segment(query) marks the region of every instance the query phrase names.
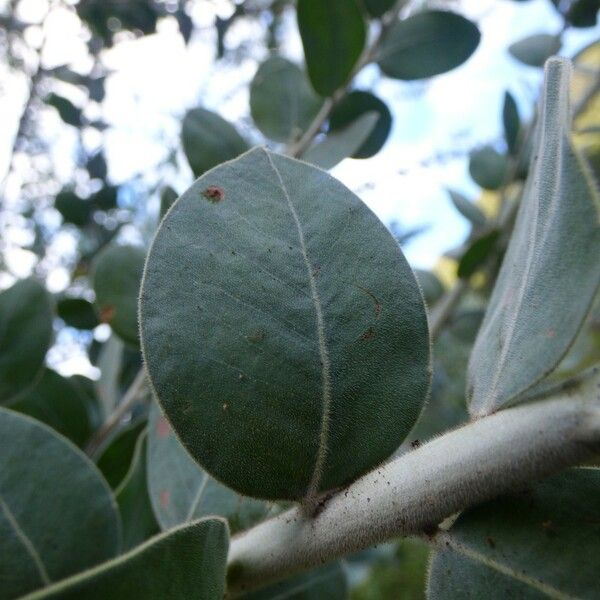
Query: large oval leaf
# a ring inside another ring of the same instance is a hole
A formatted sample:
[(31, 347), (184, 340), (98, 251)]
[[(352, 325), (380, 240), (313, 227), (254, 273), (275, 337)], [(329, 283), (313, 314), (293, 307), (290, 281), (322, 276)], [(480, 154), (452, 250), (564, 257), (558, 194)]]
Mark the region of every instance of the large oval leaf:
[(532, 491), (494, 501), (464, 513), (448, 532), (439, 534), (439, 547), (443, 549), (435, 553), (430, 571), (428, 590), (430, 599), (490, 598), (494, 600), (508, 598), (597, 598), (600, 567), (600, 469), (573, 469), (536, 486)]
[(211, 515), (221, 516), (227, 519), (232, 533), (246, 529), (263, 519), (267, 514), (269, 506), (264, 502), (241, 496), (210, 477), (190, 456), (177, 438), (168, 421), (162, 414), (158, 405), (154, 404), (150, 412), (147, 465), (149, 494), (154, 512), (162, 529), (167, 530), (186, 522)]
[(63, 437), (30, 418), (5, 409), (0, 409), (0, 582), (0, 598), (8, 600), (59, 580), (111, 558), (118, 553), (120, 541), (120, 522), (115, 503), (110, 490), (93, 464)]
[(569, 135), (570, 119), (568, 97), (570, 67), (567, 61), (554, 59), (548, 63), (544, 95), (534, 157), (512, 237), (469, 363), (469, 385), (470, 411), (474, 414), (487, 414), (506, 404), (540, 380), (556, 366), (571, 345), (589, 309), (600, 282), (600, 201), (587, 168), (572, 146)]
[(50, 296), (42, 285), (33, 279), (26, 279), (17, 282), (10, 288), (0, 293), (0, 403), (5, 403), (32, 385), (41, 372), (45, 356), (52, 340), (52, 308)]
[(461, 16), (452, 12), (432, 10), (416, 14), (397, 23), (386, 36), (377, 55), (377, 61), (383, 72), (390, 77), (405, 80), (425, 79), (452, 70), (466, 61), (474, 52), (480, 42), (480, 33), (475, 24)]
[(412, 427), (421, 409), (429, 384), (429, 345), (424, 304), (414, 276), (393, 237), (352, 192), (317, 168), (258, 148), (202, 177), (177, 201), (159, 228), (147, 261), (141, 297), (142, 344), (148, 372), (158, 398), (179, 437), (193, 457), (217, 478), (246, 495), (276, 499), (299, 499), (347, 483), (388, 457)]
[(198, 176), (213, 167), (223, 162), (233, 159), (248, 149), (248, 144), (231, 124), (215, 113), (202, 108), (197, 108), (188, 111), (183, 119), (181, 136), (184, 151), (194, 175)]
[(111, 328), (124, 340), (132, 344), (137, 344), (138, 336), (137, 311), (137, 301), (145, 257), (145, 250), (141, 247), (112, 245), (108, 247), (98, 254), (93, 263), (93, 285), (96, 296), (96, 305), (101, 321), (110, 324)]
[(299, 0), (297, 6), (297, 17), (307, 65), (308, 74), (314, 89), (322, 96), (330, 96), (348, 80), (362, 52), (366, 38), (366, 27), (361, 10), (355, 0)]
[(346, 127), (357, 120), (360, 116), (373, 111), (378, 114), (378, 118), (370, 134), (357, 151), (351, 155), (355, 158), (368, 158), (374, 155), (381, 149), (388, 137), (392, 124), (392, 116), (386, 104), (371, 93), (359, 90), (355, 90), (348, 94), (332, 111), (329, 124), (330, 130), (335, 131)]
[(312, 90), (304, 72), (295, 64), (279, 56), (273, 56), (261, 64), (251, 83), (250, 92), (250, 104), (252, 117), (257, 126), (267, 137), (280, 142), (288, 142), (300, 136), (309, 126), (318, 112), (323, 102)]
[(67, 579), (39, 592), (26, 596), (22, 600), (44, 600), (48, 599), (67, 600), (130, 600), (134, 599), (155, 600), (185, 600), (196, 598), (203, 600), (222, 600), (225, 592), (225, 575), (229, 536), (226, 523), (218, 519), (205, 519), (160, 535), (125, 554), (99, 566)]

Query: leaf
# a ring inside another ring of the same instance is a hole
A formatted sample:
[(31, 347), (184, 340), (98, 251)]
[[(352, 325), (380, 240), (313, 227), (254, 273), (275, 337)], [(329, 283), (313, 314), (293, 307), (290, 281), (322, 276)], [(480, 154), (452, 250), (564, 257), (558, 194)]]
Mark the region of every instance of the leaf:
[(30, 277), (19, 281), (9, 288), (0, 293), (0, 403), (6, 403), (35, 383), (42, 370), (45, 356), (52, 339), (52, 310), (51, 297), (42, 285)]
[(336, 105), (331, 114), (329, 124), (330, 131), (340, 130), (354, 122), (361, 116), (374, 111), (378, 113), (378, 118), (370, 134), (357, 151), (352, 154), (353, 158), (368, 158), (374, 155), (381, 149), (388, 137), (392, 124), (392, 116), (386, 104), (374, 95), (368, 92), (355, 90), (351, 92), (342, 99), (340, 103)]
[(108, 339), (102, 346), (99, 353), (97, 366), (100, 370), (100, 376), (96, 384), (96, 391), (100, 401), (101, 411), (106, 418), (113, 410), (117, 404), (120, 398), (120, 390), (119, 381), (123, 360), (124, 348), (124, 344), (118, 337), (113, 334)]
[(363, 0), (363, 3), (370, 16), (375, 17), (380, 17), (390, 10), (395, 4), (397, 0)]
[(92, 267), (92, 276), (93, 286), (96, 296), (95, 304), (101, 321), (110, 325), (117, 335), (127, 342), (137, 344), (138, 336), (137, 313), (137, 301), (146, 252), (143, 248), (131, 246), (122, 246), (112, 245), (104, 249), (95, 257)]
[(82, 123), (82, 111), (78, 108), (68, 99), (51, 92), (45, 99), (46, 104), (56, 109), (64, 123), (77, 127), (81, 127)]
[(160, 218), (162, 219), (172, 205), (174, 203), (178, 196), (177, 192), (169, 186), (167, 186), (162, 189), (160, 197)]
[(123, 524), (123, 549), (126, 551), (140, 544), (159, 531), (149, 498), (146, 473), (146, 432), (138, 437), (130, 468), (124, 479), (115, 491), (116, 498)]
[(505, 92), (503, 108), (503, 122), (505, 138), (510, 152), (513, 156), (517, 154), (520, 129), (520, 120), (517, 106), (513, 97), (509, 92)]
[(415, 269), (415, 274), (422, 291), (427, 305), (431, 306), (440, 299), (444, 292), (444, 288), (437, 276), (432, 272), (420, 269)]
[(480, 32), (475, 24), (461, 16), (452, 12), (437, 10), (431, 10), (418, 13), (396, 23), (384, 39), (376, 59), (384, 74), (395, 79), (408, 80), (424, 79), (447, 72), (463, 64), (475, 52), (480, 40)]
[(90, 400), (75, 383), (50, 369), (45, 368), (41, 377), (34, 386), (9, 405), (11, 409), (34, 418), (44, 423), (66, 437), (79, 447), (83, 446), (92, 434), (92, 429)]
[(75, 225), (81, 227), (87, 224), (92, 216), (93, 206), (90, 202), (81, 198), (71, 190), (63, 190), (57, 194), (54, 205), (61, 215), (66, 223), (70, 223)]
[(21, 600), (108, 600), (129, 600), (137, 598), (148, 600), (185, 600), (195, 598), (206, 600), (223, 600), (225, 589), (226, 561), (229, 539), (226, 523), (219, 519), (204, 519), (159, 535), (119, 557), (90, 570), (81, 573), (34, 594), (26, 596)]
[(95, 328), (99, 323), (92, 303), (83, 298), (69, 297), (64, 297), (57, 301), (57, 314), (63, 320), (67, 326), (73, 327), (79, 329), (85, 329), (90, 330)]
[(555, 367), (570, 347), (589, 309), (600, 282), (600, 243), (599, 200), (587, 167), (572, 146), (569, 133), (570, 121), (568, 98), (570, 66), (566, 60), (554, 59), (548, 63), (534, 157), (514, 229), (491, 299), (470, 360), (469, 378), (470, 413), (480, 415), (490, 413), (505, 405), (539, 381)]
[(212, 515), (221, 516), (227, 519), (232, 533), (246, 529), (263, 519), (270, 508), (264, 502), (241, 496), (214, 480), (190, 457), (173, 432), (169, 423), (162, 414), (158, 406), (154, 402), (150, 414), (148, 440), (148, 485), (153, 510), (162, 529), (166, 530), (198, 518)]
[(583, 469), (571, 469), (536, 486), (533, 490), (493, 501), (464, 513), (447, 533), (436, 534), (436, 543), (441, 549), (434, 554), (429, 576), (428, 597), (434, 599), (491, 598), (597, 598), (600, 564), (600, 469)]
[(318, 112), (323, 102), (312, 90), (305, 74), (297, 65), (279, 56), (272, 56), (260, 65), (252, 81), (250, 88), (250, 104), (252, 117), (256, 125), (264, 135), (276, 141), (285, 142), (298, 138), (309, 126)]
[(348, 596), (348, 582), (342, 565), (337, 562), (301, 574), (242, 596), (242, 600), (321, 600), (325, 598), (329, 600), (345, 600)]
[(140, 303), (142, 345), (148, 372), (160, 404), (187, 450), (209, 473), (242, 494), (269, 499), (299, 499), (350, 482), (389, 456), (414, 424), (427, 393), (429, 381), (429, 345), (425, 309), (416, 280), (394, 238), (365, 205), (345, 187), (318, 168), (258, 148), (202, 177), (178, 200), (160, 226), (147, 261)]
[(516, 59), (529, 66), (538, 67), (542, 67), (546, 60), (558, 52), (561, 47), (561, 40), (560, 36), (545, 34), (536, 34), (527, 37), (510, 45), (508, 49), (510, 54)]
[(147, 424), (144, 418), (131, 424), (126, 428), (118, 432), (101, 451), (96, 462), (99, 469), (103, 474), (109, 485), (114, 489), (119, 486), (127, 474), (133, 459), (137, 441)]
[(472, 223), (473, 226), (478, 227), (482, 227), (486, 225), (487, 221), (485, 214), (470, 200), (460, 193), (454, 190), (449, 189), (447, 190), (453, 204), (459, 213)]
[(105, 180), (108, 173), (108, 169), (106, 161), (102, 149), (93, 155), (89, 157), (86, 163), (86, 168), (89, 174), (90, 178), (95, 179), (100, 179)]
[(22, 595), (111, 558), (118, 553), (120, 538), (120, 520), (110, 490), (93, 464), (74, 446), (64, 438), (33, 419), (5, 409), (0, 409), (0, 579), (0, 599), (7, 600)]
[(496, 228), (490, 231), (474, 240), (462, 257), (459, 263), (457, 272), (458, 278), (468, 278), (476, 272), (479, 268), (483, 266), (493, 250), (494, 250), (500, 233)]
[(181, 133), (184, 152), (194, 175), (198, 176), (219, 164), (235, 158), (247, 150), (249, 146), (232, 125), (217, 114), (202, 108), (195, 108), (187, 112), (183, 120)]
[(472, 152), (470, 156), (469, 167), (469, 172), (474, 181), (480, 186), (485, 189), (494, 190), (501, 188), (507, 176), (508, 166), (508, 161), (506, 156), (497, 152), (492, 146), (485, 146)]
[(331, 96), (334, 92), (348, 81), (365, 45), (366, 37), (366, 25), (356, 0), (329, 0), (325, 3), (320, 0), (297, 0), (297, 18), (305, 56), (309, 78), (315, 91), (323, 97)]
[(106, 211), (113, 209), (117, 207), (118, 191), (118, 186), (105, 185), (99, 190), (90, 196), (89, 200), (96, 209)]
[(598, 12), (600, 9), (600, 0), (575, 0), (568, 9), (566, 16), (567, 21), (573, 26), (584, 28), (596, 26), (597, 21)]
[(379, 116), (376, 112), (372, 111), (362, 115), (355, 121), (343, 129), (331, 132), (323, 139), (307, 149), (301, 159), (323, 169), (331, 169), (343, 160), (359, 151), (361, 147), (368, 139), (377, 123)]

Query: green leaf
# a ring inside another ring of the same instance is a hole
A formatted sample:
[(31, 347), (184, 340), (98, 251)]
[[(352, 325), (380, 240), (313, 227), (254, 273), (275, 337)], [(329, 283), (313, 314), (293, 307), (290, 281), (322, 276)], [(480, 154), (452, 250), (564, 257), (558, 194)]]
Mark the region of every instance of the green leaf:
[(459, 263), (457, 274), (459, 278), (468, 278), (476, 272), (479, 268), (483, 266), (495, 247), (500, 233), (496, 228), (490, 231), (474, 240), (462, 257)]
[(117, 207), (118, 191), (118, 187), (114, 186), (106, 185), (90, 196), (89, 201), (94, 207), (96, 209), (106, 211), (113, 209)]
[(115, 491), (116, 498), (123, 524), (123, 550), (128, 550), (140, 544), (159, 531), (158, 525), (155, 518), (150, 501), (148, 490), (146, 471), (146, 432), (138, 437), (130, 468), (124, 479)]
[(36, 384), (10, 404), (11, 409), (30, 416), (44, 423), (63, 435), (80, 447), (84, 445), (91, 435), (92, 429), (90, 400), (74, 382), (62, 376), (47, 367)]
[(97, 366), (100, 370), (100, 376), (96, 384), (96, 392), (100, 401), (101, 411), (104, 417), (107, 417), (113, 410), (120, 399), (120, 376), (124, 352), (124, 344), (118, 337), (113, 334), (108, 339), (102, 346), (99, 353)]
[(178, 200), (160, 226), (147, 261), (140, 302), (142, 345), (150, 380), (163, 409), (187, 450), (209, 473), (243, 494), (270, 499), (298, 499), (348, 483), (388, 457), (412, 427), (427, 395), (429, 380), (429, 345), (425, 309), (416, 280), (395, 240), (368, 208), (345, 187), (318, 168), (257, 148), (203, 176)]
[(379, 116), (377, 112), (372, 111), (364, 114), (344, 128), (328, 133), (325, 138), (317, 142), (306, 150), (302, 156), (302, 160), (327, 170), (332, 168), (345, 159), (358, 152), (363, 145), (368, 139), (377, 123)]
[(65, 297), (57, 301), (57, 314), (68, 326), (80, 329), (85, 329), (90, 330), (95, 328), (99, 323), (97, 316), (92, 303), (83, 298)]
[(69, 578), (37, 593), (26, 596), (21, 600), (130, 600), (134, 599), (155, 600), (185, 600), (196, 598), (203, 600), (222, 600), (225, 592), (225, 572), (229, 537), (226, 523), (219, 519), (205, 519), (157, 536), (127, 553), (102, 565)]
[(436, 541), (441, 549), (434, 554), (429, 576), (428, 597), (432, 599), (500, 598), (596, 598), (598, 590), (598, 574), (600, 570), (600, 469), (572, 469), (536, 486), (533, 490), (493, 501), (464, 513), (448, 532), (436, 535)]
[(272, 56), (261, 64), (252, 81), (250, 89), (250, 104), (252, 117), (256, 125), (264, 135), (276, 141), (285, 142), (298, 138), (309, 126), (318, 112), (323, 102), (312, 90), (305, 74), (297, 65), (279, 56)]
[(78, 108), (68, 99), (51, 92), (45, 99), (46, 104), (55, 108), (58, 112), (61, 119), (67, 124), (77, 127), (81, 127), (82, 123), (82, 111)]
[(169, 209), (174, 203), (178, 196), (177, 192), (172, 188), (170, 186), (166, 186), (161, 192), (160, 199), (160, 218), (162, 219)]
[(19, 281), (9, 288), (0, 293), (0, 403), (6, 403), (35, 383), (42, 370), (45, 356), (52, 339), (52, 305), (50, 296), (43, 286), (31, 278)]
[(506, 178), (508, 169), (508, 160), (506, 156), (497, 152), (492, 146), (485, 146), (472, 152), (470, 156), (469, 167), (469, 172), (474, 181), (480, 186), (485, 189), (494, 190), (501, 188)]
[(141, 419), (117, 433), (101, 451), (97, 460), (97, 465), (109, 484), (113, 489), (117, 488), (121, 483), (127, 474), (133, 460), (136, 444), (139, 437), (146, 426), (146, 419)]
[(150, 413), (148, 441), (148, 484), (152, 507), (162, 530), (170, 529), (180, 524), (202, 517), (213, 515), (221, 516), (227, 519), (232, 533), (246, 529), (263, 519), (269, 510), (268, 505), (264, 502), (241, 496), (219, 483), (202, 470), (186, 451), (177, 438), (167, 420), (162, 414), (158, 406), (154, 403)]
[(324, 599), (331, 600), (345, 600), (348, 596), (348, 582), (343, 568), (340, 563), (336, 562), (282, 581), (242, 596), (242, 600), (320, 600)]
[(105, 180), (108, 173), (108, 169), (106, 161), (104, 154), (102, 150), (100, 150), (93, 155), (89, 157), (86, 163), (86, 168), (89, 174), (90, 178), (94, 179), (98, 179)]
[(232, 125), (217, 114), (202, 108), (198, 108), (187, 111), (182, 124), (182, 141), (184, 152), (194, 175), (198, 176), (221, 163), (235, 158), (247, 150), (249, 146)]
[(137, 344), (138, 336), (137, 313), (137, 301), (146, 252), (143, 248), (131, 246), (122, 246), (112, 245), (104, 249), (95, 257), (92, 267), (92, 276), (93, 286), (96, 296), (95, 304), (101, 321), (110, 324), (111, 328), (124, 340), (132, 344)]
[(81, 227), (87, 224), (91, 218), (94, 207), (90, 202), (81, 198), (75, 193), (69, 190), (63, 190), (56, 195), (54, 206), (60, 213), (66, 223), (70, 223), (75, 225)]
[(600, 9), (600, 0), (575, 0), (571, 5), (566, 15), (566, 19), (572, 26), (584, 28), (596, 26), (597, 21), (598, 12)]
[(548, 63), (534, 157), (514, 229), (469, 365), (469, 385), (470, 411), (474, 414), (488, 414), (505, 405), (539, 381), (555, 367), (570, 347), (589, 310), (600, 281), (600, 249), (599, 198), (587, 167), (577, 154), (570, 141), (570, 116), (568, 98), (570, 67), (566, 60), (554, 59)]
[(509, 150), (512, 155), (516, 155), (518, 150), (518, 146), (520, 127), (520, 120), (517, 105), (512, 95), (508, 92), (505, 93), (503, 108), (503, 122), (505, 137)]
[(414, 80), (427, 78), (447, 72), (466, 62), (476, 49), (480, 40), (480, 33), (476, 25), (460, 15), (448, 11), (432, 10), (419, 13), (397, 22), (385, 37), (376, 59), (384, 74), (390, 77), (403, 80)]
[(485, 214), (470, 200), (460, 193), (454, 190), (449, 189), (447, 190), (453, 204), (459, 213), (472, 223), (473, 226), (478, 227), (482, 227), (486, 225), (487, 221)]
[(534, 34), (510, 45), (508, 49), (510, 54), (516, 59), (529, 66), (538, 67), (542, 67), (548, 58), (557, 53), (561, 47), (561, 40), (560, 36), (545, 34)]
[(354, 90), (344, 97), (331, 113), (329, 124), (330, 131), (335, 131), (345, 128), (365, 114), (374, 111), (378, 113), (378, 118), (370, 134), (357, 151), (352, 154), (352, 158), (368, 158), (376, 154), (382, 147), (387, 139), (391, 129), (392, 121), (392, 116), (386, 104), (369, 92)]
[(0, 599), (9, 600), (109, 559), (118, 554), (120, 535), (120, 519), (111, 492), (92, 462), (67, 440), (33, 419), (5, 409), (0, 409), (0, 579)]
[(297, 7), (298, 24), (303, 45), (309, 78), (315, 91), (323, 97), (330, 96), (348, 81), (365, 45), (366, 37), (366, 25), (356, 0), (298, 0)]
[(433, 273), (429, 271), (419, 269), (415, 269), (415, 275), (423, 293), (423, 295), (428, 306), (431, 306), (440, 299), (444, 292), (444, 288), (437, 276)]
[(363, 3), (370, 16), (375, 17), (380, 17), (390, 10), (395, 4), (397, 0), (363, 0)]

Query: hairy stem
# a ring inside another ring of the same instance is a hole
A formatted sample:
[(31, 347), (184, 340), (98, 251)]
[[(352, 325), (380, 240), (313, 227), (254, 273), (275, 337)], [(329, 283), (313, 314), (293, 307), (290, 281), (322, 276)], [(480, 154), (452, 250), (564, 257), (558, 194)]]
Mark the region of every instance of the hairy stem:
[(575, 393), (561, 395), (550, 400), (507, 409), (454, 430), (372, 471), (329, 499), (315, 518), (306, 518), (299, 508), (292, 509), (233, 538), (229, 556), (228, 584), (231, 597), (348, 554), (398, 536), (417, 535), (430, 530), (450, 515), (495, 496), (527, 486), (535, 481), (590, 458), (600, 449), (600, 377), (584, 381)]

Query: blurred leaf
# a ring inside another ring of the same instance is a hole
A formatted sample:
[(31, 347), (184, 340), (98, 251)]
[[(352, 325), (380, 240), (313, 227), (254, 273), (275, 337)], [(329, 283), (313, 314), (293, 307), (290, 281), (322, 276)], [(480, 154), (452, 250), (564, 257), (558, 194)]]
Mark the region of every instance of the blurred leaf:
[(490, 255), (495, 248), (500, 233), (498, 229), (494, 229), (479, 237), (472, 242), (467, 250), (463, 255), (459, 263), (457, 274), (459, 278), (468, 278), (476, 272), (479, 268), (483, 266)]
[(169, 186), (167, 186), (162, 189), (160, 197), (160, 219), (162, 219), (173, 204), (177, 200), (178, 196), (177, 192)]
[(60, 117), (65, 123), (79, 128), (82, 124), (82, 111), (78, 108), (68, 99), (51, 92), (45, 99), (46, 104), (55, 108), (58, 112)]
[(517, 106), (513, 97), (509, 92), (505, 92), (503, 108), (503, 120), (504, 132), (509, 151), (512, 155), (516, 155), (518, 150), (518, 143), (520, 127), (520, 120)]
[(107, 211), (117, 207), (118, 190), (119, 188), (115, 186), (105, 185), (91, 196), (89, 200), (97, 209)]
[(99, 323), (92, 303), (83, 298), (64, 297), (58, 300), (57, 305), (57, 314), (65, 323), (68, 326), (80, 329), (85, 329), (90, 330), (95, 328)]
[(103, 152), (100, 150), (90, 157), (88, 159), (86, 163), (86, 168), (88, 172), (91, 179), (100, 179), (105, 180), (107, 176), (107, 166), (105, 158)]
[(582, 28), (592, 27), (596, 25), (597, 21), (598, 12), (600, 9), (600, 0), (574, 0), (566, 13), (566, 19), (572, 26)]
[(142, 543), (155, 534), (159, 532), (159, 528), (153, 513), (148, 493), (146, 469), (146, 434), (142, 433), (137, 440), (131, 465), (124, 479), (115, 491), (116, 500), (119, 507), (123, 525), (123, 550), (126, 551)]
[(115, 489), (121, 484), (127, 473), (132, 463), (137, 441), (147, 424), (146, 419), (141, 419), (131, 424), (117, 433), (102, 450), (96, 462), (99, 469), (103, 474), (111, 488)]
[(186, 11), (184, 7), (180, 7), (174, 14), (177, 21), (178, 27), (183, 39), (186, 44), (190, 41), (193, 30), (193, 21)]
[(330, 116), (329, 125), (330, 131), (337, 131), (350, 125), (363, 115), (372, 112), (378, 113), (378, 118), (370, 134), (357, 151), (352, 154), (352, 158), (368, 158), (375, 155), (379, 151), (386, 141), (390, 132), (392, 123), (392, 116), (386, 104), (369, 92), (355, 90), (346, 95), (334, 108)]
[(362, 0), (364, 5), (370, 16), (375, 17), (380, 17), (390, 10), (395, 4), (397, 0)]
[(498, 499), (463, 513), (449, 531), (435, 536), (441, 549), (434, 554), (429, 576), (428, 597), (438, 599), (488, 598), (492, 600), (504, 598), (597, 598), (600, 564), (600, 470), (587, 468), (570, 470), (539, 484), (531, 491)]
[[(321, 492), (345, 484), (388, 457), (412, 427), (424, 402), (429, 382), (429, 342), (425, 309), (415, 277), (390, 232), (352, 192), (318, 168), (258, 148), (198, 179), (162, 221), (148, 257), (140, 303), (141, 329), (146, 366), (158, 400), (186, 449), (212, 475), (241, 493), (267, 499), (302, 499), (312, 485)], [(322, 417), (329, 404), (338, 407), (324, 425)], [(323, 212), (323, 198), (327, 198), (327, 210)]]
[(306, 150), (301, 158), (305, 161), (326, 170), (330, 169), (346, 158), (351, 156), (360, 150), (363, 144), (367, 141), (379, 119), (378, 113), (372, 111), (362, 115), (345, 128), (328, 133), (325, 138), (317, 142)]
[(366, 37), (366, 25), (361, 11), (356, 0), (298, 0), (297, 5), (298, 24), (303, 45), (309, 78), (316, 92), (324, 97), (331, 96), (334, 92), (348, 81), (365, 45)]
[(100, 376), (96, 384), (96, 389), (102, 410), (102, 416), (105, 418), (113, 411), (120, 399), (120, 389), (119, 380), (123, 361), (124, 347), (124, 343), (113, 333), (101, 347), (98, 357), (97, 366), (100, 370)]
[(222, 516), (228, 520), (232, 533), (244, 530), (262, 520), (268, 513), (269, 507), (265, 502), (241, 496), (210, 477), (190, 456), (175, 435), (169, 423), (154, 402), (150, 412), (148, 440), (148, 484), (151, 502), (156, 517), (162, 529), (166, 530), (198, 518), (210, 515)]
[(463, 64), (475, 52), (480, 40), (480, 32), (475, 24), (461, 16), (452, 12), (431, 10), (419, 13), (397, 22), (385, 37), (377, 56), (377, 61), (383, 73), (390, 77), (405, 80), (424, 79), (447, 72)]
[(508, 160), (506, 156), (497, 152), (492, 146), (485, 146), (472, 152), (470, 156), (469, 167), (469, 172), (474, 181), (480, 186), (485, 189), (494, 190), (500, 189), (505, 181), (508, 170)]
[(415, 269), (414, 271), (422, 291), (427, 305), (431, 306), (437, 302), (440, 299), (444, 292), (444, 288), (443, 286), (435, 274), (430, 271), (419, 269)]
[(249, 148), (248, 144), (231, 124), (215, 113), (201, 108), (197, 108), (188, 111), (184, 117), (181, 134), (184, 151), (194, 175), (198, 176), (219, 164), (237, 157)]
[(93, 289), (96, 295), (96, 305), (99, 316), (101, 322), (108, 323), (118, 336), (127, 342), (136, 345), (138, 341), (137, 308), (137, 301), (146, 253), (144, 249), (136, 246), (122, 246), (112, 245), (101, 251), (95, 258), (92, 268)]
[(545, 34), (536, 34), (527, 37), (510, 45), (508, 49), (510, 54), (516, 59), (527, 65), (535, 67), (542, 67), (547, 59), (551, 56), (555, 55), (561, 48), (561, 40), (560, 36)]
[(50, 369), (46, 368), (37, 383), (15, 401), (10, 404), (11, 409), (34, 418), (44, 423), (69, 439), (78, 446), (82, 447), (88, 440), (93, 430), (91, 421), (93, 408), (87, 395), (81, 392), (80, 388), (71, 381)]
[(225, 592), (225, 577), (229, 535), (224, 521), (216, 519), (205, 519), (155, 537), (125, 554), (96, 568), (59, 582), (23, 600), (130, 600), (134, 599), (153, 600), (180, 600), (196, 598), (203, 600), (223, 600)]
[(487, 221), (485, 214), (471, 201), (459, 192), (449, 189), (447, 190), (453, 204), (459, 213), (467, 219), (474, 227), (482, 227), (486, 225)]
[(117, 555), (120, 543), (120, 520), (110, 490), (93, 464), (67, 440), (33, 419), (5, 409), (0, 409), (0, 533), (0, 579), (1, 583), (0, 598), (9, 600), (86, 569)]
[(0, 327), (2, 342), (0, 349), (0, 403), (6, 403), (31, 386), (42, 373), (45, 356), (52, 339), (52, 328), (53, 312), (51, 298), (45, 288), (32, 278), (19, 281), (9, 288), (0, 293)]
[(312, 90), (304, 72), (295, 64), (279, 56), (272, 56), (261, 64), (252, 81), (250, 89), (250, 103), (252, 118), (263, 134), (272, 139), (281, 142), (288, 142), (299, 137), (309, 126), (318, 112), (323, 102)]
[(469, 365), (469, 395), (471, 413), (481, 415), (496, 411), (550, 373), (568, 350), (589, 310), (600, 282), (600, 249), (599, 198), (587, 167), (572, 147), (570, 136), (570, 111), (568, 97), (570, 66), (566, 60), (554, 59), (548, 63), (533, 161), (514, 229)]
[(348, 585), (344, 570), (340, 563), (336, 562), (301, 574), (242, 596), (242, 600), (337, 600), (345, 600), (348, 596)]
[(65, 222), (81, 227), (87, 224), (91, 217), (93, 209), (93, 205), (88, 201), (81, 198), (75, 193), (69, 190), (63, 190), (56, 195), (54, 206), (59, 211)]

